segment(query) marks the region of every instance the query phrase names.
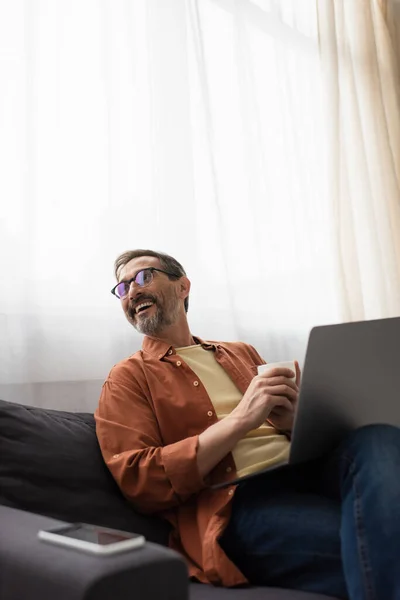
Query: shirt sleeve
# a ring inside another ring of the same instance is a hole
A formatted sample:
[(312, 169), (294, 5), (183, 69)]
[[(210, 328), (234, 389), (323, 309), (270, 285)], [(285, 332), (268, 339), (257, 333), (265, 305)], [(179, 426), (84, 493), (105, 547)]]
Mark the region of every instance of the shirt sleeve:
[(264, 364), (266, 364), (266, 361), (261, 357), (257, 351), (252, 345), (248, 344), (245, 345), (250, 356), (253, 362), (258, 366)]
[(150, 404), (137, 382), (133, 379), (124, 382), (120, 376), (114, 377), (110, 374), (103, 386), (99, 404), (95, 414), (97, 435), (102, 454), (105, 462), (125, 497), (144, 513), (152, 513), (172, 508), (183, 503), (192, 495), (204, 488), (205, 484), (199, 473), (197, 462), (197, 452), (199, 441), (198, 434), (169, 445), (163, 445), (157, 420)]

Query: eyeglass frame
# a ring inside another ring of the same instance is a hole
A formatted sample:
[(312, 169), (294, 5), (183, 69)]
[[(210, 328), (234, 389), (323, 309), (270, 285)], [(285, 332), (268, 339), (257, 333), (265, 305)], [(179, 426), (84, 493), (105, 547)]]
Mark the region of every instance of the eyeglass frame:
[[(153, 267), (146, 267), (138, 270), (132, 278), (128, 280), (124, 281), (124, 280), (120, 281), (112, 288), (111, 292), (116, 298), (121, 299), (126, 298), (129, 292), (129, 289), (131, 285), (135, 280), (138, 274), (143, 271), (150, 271), (152, 275), (152, 281), (145, 285), (136, 284), (140, 286), (138, 287), (144, 288), (151, 284), (154, 278), (153, 271), (161, 272), (167, 275), (176, 279), (179, 279), (182, 275), (173, 274), (164, 270)], [(124, 296), (118, 296), (116, 292), (117, 287), (122, 283), (128, 284), (128, 293)]]

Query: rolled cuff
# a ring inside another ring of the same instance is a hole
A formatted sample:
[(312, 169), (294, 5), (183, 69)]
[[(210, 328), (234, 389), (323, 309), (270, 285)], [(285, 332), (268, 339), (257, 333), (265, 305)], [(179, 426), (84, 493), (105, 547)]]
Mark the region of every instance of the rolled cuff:
[(175, 493), (179, 496), (186, 497), (201, 491), (206, 485), (199, 472), (197, 461), (197, 451), (199, 443), (199, 436), (197, 435), (185, 439), (174, 444), (170, 444), (162, 448), (162, 459), (167, 476)]

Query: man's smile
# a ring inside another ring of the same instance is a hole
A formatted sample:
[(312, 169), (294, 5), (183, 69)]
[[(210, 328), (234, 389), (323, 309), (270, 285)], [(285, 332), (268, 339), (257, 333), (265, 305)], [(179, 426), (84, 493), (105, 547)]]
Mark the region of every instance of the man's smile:
[(154, 305), (154, 302), (152, 301), (148, 301), (140, 303), (136, 306), (134, 311), (135, 315), (143, 313), (148, 311), (150, 307)]
[(152, 307), (157, 305), (157, 302), (155, 298), (148, 297), (139, 299), (136, 303), (131, 303), (127, 309), (127, 314), (132, 322), (140, 320), (140, 315), (147, 316), (152, 309)]

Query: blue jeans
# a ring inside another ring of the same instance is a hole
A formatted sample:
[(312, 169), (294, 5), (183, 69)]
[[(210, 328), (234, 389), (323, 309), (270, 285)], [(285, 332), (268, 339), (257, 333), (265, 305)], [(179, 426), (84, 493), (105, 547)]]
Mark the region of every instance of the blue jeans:
[(261, 475), (239, 485), (234, 498), (231, 520), (220, 541), (222, 548), (252, 584), (288, 588), (324, 594), (342, 599), (361, 600), (400, 600), (400, 428), (385, 425), (373, 425), (354, 430), (331, 456), (302, 465), (287, 467)]

